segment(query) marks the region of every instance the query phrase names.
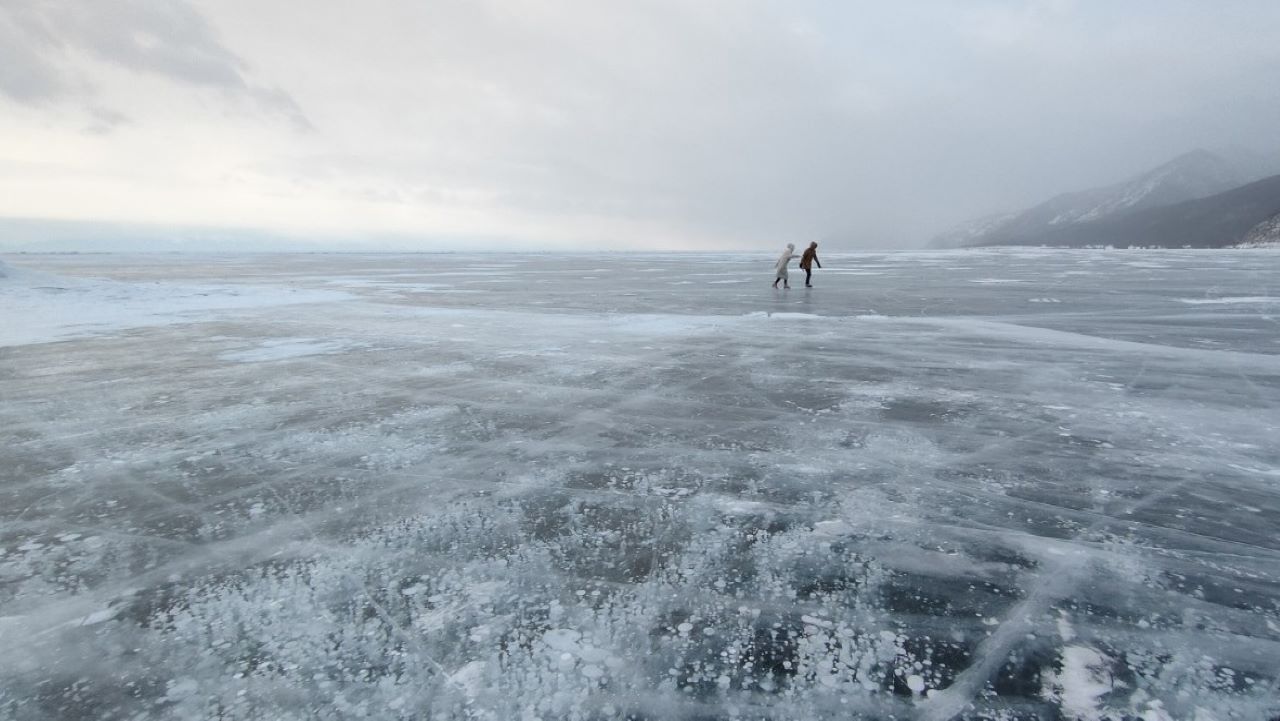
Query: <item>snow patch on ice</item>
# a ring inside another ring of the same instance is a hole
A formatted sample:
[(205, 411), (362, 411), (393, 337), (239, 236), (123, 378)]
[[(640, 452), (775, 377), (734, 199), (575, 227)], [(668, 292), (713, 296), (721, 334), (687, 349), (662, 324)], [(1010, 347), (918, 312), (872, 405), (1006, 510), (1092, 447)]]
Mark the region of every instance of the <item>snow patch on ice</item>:
[(820, 319), (824, 317), (814, 314), (794, 312), (768, 312), (758, 311), (745, 314), (746, 318), (792, 319)]
[(1206, 298), (1183, 298), (1178, 300), (1183, 303), (1197, 305), (1240, 304), (1273, 304), (1280, 303), (1280, 297), (1260, 296), (1236, 296), (1234, 297)]
[(814, 524), (814, 532), (818, 534), (836, 537), (853, 534), (854, 529), (851, 525), (842, 520), (830, 520), (826, 521), (821, 521)]
[(1046, 674), (1043, 693), (1046, 698), (1057, 701), (1068, 717), (1080, 721), (1101, 721), (1106, 715), (1101, 705), (1102, 697), (1113, 690), (1110, 669), (1113, 660), (1092, 647), (1081, 645), (1073, 645), (1062, 648), (1060, 655), (1060, 670)]
[(82, 618), (79, 625), (85, 626), (94, 625), (113, 619), (117, 614), (119, 609), (115, 608), (107, 608), (89, 614)]
[(1249, 473), (1275, 477), (1280, 477), (1280, 468), (1257, 468), (1244, 466), (1233, 463), (1228, 463), (1229, 467)]
[(40, 273), (23, 271), (9, 274), (0, 287), (0, 306), (5, 310), (5, 322), (0, 325), (0, 347), (33, 344), (112, 333), (127, 329), (211, 320), (210, 311), (240, 311), (287, 305), (332, 302), (353, 298), (347, 292), (252, 285), (195, 285), (172, 283), (135, 283), (55, 277)]
[(310, 338), (278, 338), (264, 341), (254, 348), (226, 352), (219, 355), (219, 359), (240, 362), (263, 362), (285, 360), (308, 356), (338, 353), (352, 347), (352, 343), (341, 340), (326, 340)]

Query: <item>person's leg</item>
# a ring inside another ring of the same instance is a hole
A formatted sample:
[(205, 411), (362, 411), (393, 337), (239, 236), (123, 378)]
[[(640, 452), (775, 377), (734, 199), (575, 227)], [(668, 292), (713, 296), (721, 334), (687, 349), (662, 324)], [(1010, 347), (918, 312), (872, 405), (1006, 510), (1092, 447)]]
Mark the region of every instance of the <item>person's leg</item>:
[(811, 269), (806, 269), (805, 271), (806, 275), (805, 282), (806, 287), (811, 287)]

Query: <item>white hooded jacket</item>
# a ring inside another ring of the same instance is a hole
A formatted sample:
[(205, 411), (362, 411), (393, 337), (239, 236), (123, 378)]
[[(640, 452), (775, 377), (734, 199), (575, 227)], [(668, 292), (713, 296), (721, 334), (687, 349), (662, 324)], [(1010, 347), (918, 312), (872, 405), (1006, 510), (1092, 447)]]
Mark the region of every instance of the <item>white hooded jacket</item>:
[(776, 271), (780, 278), (787, 275), (789, 262), (792, 258), (796, 257), (794, 253), (794, 244), (787, 244), (786, 248), (784, 252), (776, 263)]

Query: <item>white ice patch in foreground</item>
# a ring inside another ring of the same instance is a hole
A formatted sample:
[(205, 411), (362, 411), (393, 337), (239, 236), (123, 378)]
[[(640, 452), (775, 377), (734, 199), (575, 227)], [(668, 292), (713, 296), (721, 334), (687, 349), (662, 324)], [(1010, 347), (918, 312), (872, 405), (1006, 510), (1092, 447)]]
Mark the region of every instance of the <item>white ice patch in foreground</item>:
[(267, 340), (253, 348), (226, 352), (219, 355), (219, 359), (240, 362), (263, 362), (283, 360), (316, 355), (333, 354), (350, 348), (351, 344), (342, 340), (326, 340), (310, 338), (278, 338)]
[(1236, 297), (1204, 298), (1185, 298), (1179, 299), (1182, 303), (1198, 305), (1221, 304), (1271, 304), (1280, 303), (1280, 297), (1258, 296), (1238, 296)]
[(776, 312), (756, 311), (744, 315), (745, 318), (763, 318), (792, 320), (811, 319), (822, 319), (821, 315), (796, 312)]
[(98, 624), (107, 621), (112, 620), (118, 614), (119, 608), (106, 608), (89, 614), (83, 617), (80, 621), (80, 625), (86, 626)]
[(1072, 645), (1063, 648), (1061, 652), (1061, 671), (1045, 675), (1043, 694), (1046, 698), (1059, 701), (1066, 717), (1080, 721), (1100, 721), (1104, 716), (1101, 706), (1101, 698), (1112, 690), (1110, 671), (1111, 659), (1090, 646)]
[(838, 537), (854, 533), (854, 528), (849, 524), (841, 520), (829, 520), (827, 521), (821, 521), (814, 524), (814, 532), (818, 534)]
[(228, 286), (160, 283), (128, 283), (113, 281), (64, 278), (8, 268), (8, 275), (0, 279), (0, 305), (3, 320), (0, 324), (0, 347), (34, 344), (109, 333), (131, 328), (178, 324), (196, 319), (207, 320), (209, 311), (242, 310), (285, 305), (339, 301), (354, 297), (345, 292), (262, 286)]
[(1229, 467), (1248, 473), (1274, 477), (1280, 477), (1280, 468), (1257, 468), (1245, 466), (1233, 463), (1227, 463)]

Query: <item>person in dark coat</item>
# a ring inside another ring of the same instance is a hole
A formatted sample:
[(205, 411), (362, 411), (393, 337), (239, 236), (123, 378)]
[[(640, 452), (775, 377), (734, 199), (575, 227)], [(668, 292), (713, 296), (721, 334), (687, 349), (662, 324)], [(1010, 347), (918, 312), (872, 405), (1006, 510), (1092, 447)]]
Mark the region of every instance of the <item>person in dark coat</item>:
[(798, 267), (806, 273), (805, 283), (806, 287), (812, 287), (811, 280), (812, 267), (815, 263), (819, 269), (822, 267), (816, 255), (817, 243), (812, 241), (809, 246), (803, 253)]

